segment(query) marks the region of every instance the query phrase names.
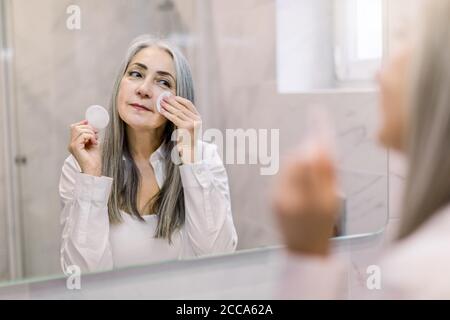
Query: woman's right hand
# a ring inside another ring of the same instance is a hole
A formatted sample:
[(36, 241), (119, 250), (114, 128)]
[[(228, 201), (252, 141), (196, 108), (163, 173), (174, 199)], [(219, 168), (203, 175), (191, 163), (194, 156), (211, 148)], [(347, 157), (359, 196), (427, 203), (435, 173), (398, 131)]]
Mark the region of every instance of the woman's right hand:
[(98, 130), (89, 125), (87, 120), (86, 120), (70, 125), (71, 133), (70, 142), (67, 150), (74, 156), (80, 166), (83, 173), (95, 176), (101, 176), (102, 172), (101, 148), (98, 139)]

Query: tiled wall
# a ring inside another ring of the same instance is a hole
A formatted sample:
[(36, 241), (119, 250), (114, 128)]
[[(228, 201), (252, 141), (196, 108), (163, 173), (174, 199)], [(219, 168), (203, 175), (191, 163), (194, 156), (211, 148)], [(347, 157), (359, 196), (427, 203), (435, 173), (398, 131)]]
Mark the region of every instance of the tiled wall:
[[(345, 92), (281, 94), (277, 93), (276, 47), (276, 1), (202, 1), (208, 4), (209, 15), (200, 17), (209, 27), (204, 29), (204, 37), (208, 42), (206, 59), (200, 67), (207, 68), (207, 86), (198, 88), (200, 93), (207, 91), (209, 95), (202, 105), (209, 126), (224, 129), (233, 128), (280, 129), (280, 152), (284, 154), (300, 142), (305, 128), (305, 119), (308, 110), (321, 106), (329, 112), (336, 124), (338, 137), (337, 142), (340, 151), (339, 164), (344, 194), (348, 197), (348, 233), (356, 233), (377, 231), (385, 225), (387, 214), (387, 153), (377, 146), (375, 136), (378, 116), (377, 93), (350, 91)], [(240, 239), (239, 248), (245, 248), (276, 243), (277, 239), (270, 207), (271, 178), (259, 175), (259, 166), (228, 165), (234, 213)], [(310, 6), (319, 3), (310, 0)], [(298, 34), (302, 30), (292, 30)]]

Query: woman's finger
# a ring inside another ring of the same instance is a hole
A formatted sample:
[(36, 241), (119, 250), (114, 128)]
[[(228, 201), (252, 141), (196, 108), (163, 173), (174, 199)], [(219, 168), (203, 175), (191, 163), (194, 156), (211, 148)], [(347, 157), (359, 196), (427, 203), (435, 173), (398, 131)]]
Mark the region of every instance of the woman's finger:
[(82, 129), (87, 129), (91, 130), (96, 133), (100, 132), (99, 131), (99, 130), (88, 124), (86, 125), (80, 125), (76, 127)]
[(85, 133), (92, 134), (94, 136), (97, 134), (93, 131), (89, 129), (85, 128), (86, 129), (78, 129), (74, 132), (73, 137), (73, 139), (77, 139), (81, 134)]
[(98, 133), (98, 130), (93, 129), (91, 126), (79, 126), (74, 129), (74, 132), (88, 131), (93, 133), (96, 134)]
[(199, 115), (199, 113), (193, 103), (187, 99), (186, 99), (182, 97), (176, 96), (172, 98), (177, 102), (182, 105), (194, 114)]
[(184, 121), (189, 121), (190, 119), (183, 111), (177, 108), (176, 108), (169, 104), (164, 102), (161, 103), (162, 109)]
[(88, 123), (88, 122), (87, 120), (83, 120), (77, 123), (72, 124), (71, 123), (70, 128), (73, 128), (80, 125), (84, 125)]
[(174, 123), (177, 127), (182, 127), (183, 123), (183, 122), (180, 118), (164, 109), (163, 107), (161, 110), (161, 114), (165, 117), (170, 121)]
[(169, 106), (174, 108), (178, 110), (184, 115), (185, 115), (187, 119), (192, 119), (196, 120), (199, 118), (198, 115), (189, 110), (188, 108), (181, 104), (176, 101), (175, 98), (172, 97), (171, 99), (165, 101), (163, 100), (161, 104), (163, 106)]
[(77, 137), (75, 140), (76, 142), (81, 144), (85, 144), (90, 141), (93, 144), (98, 144), (98, 142), (93, 133), (87, 132), (81, 132)]

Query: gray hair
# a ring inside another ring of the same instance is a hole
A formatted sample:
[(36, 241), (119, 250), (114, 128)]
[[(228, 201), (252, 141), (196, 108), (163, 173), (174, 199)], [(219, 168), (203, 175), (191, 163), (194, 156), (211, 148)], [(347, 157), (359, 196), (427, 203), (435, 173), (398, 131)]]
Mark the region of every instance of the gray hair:
[[(108, 211), (110, 223), (118, 223), (122, 222), (121, 210), (143, 221), (137, 206), (137, 195), (141, 177), (138, 169), (131, 155), (125, 129), (126, 125), (119, 115), (117, 107), (117, 98), (121, 81), (133, 57), (142, 50), (149, 47), (156, 47), (165, 50), (173, 57), (176, 73), (176, 94), (189, 100), (194, 103), (194, 91), (192, 75), (188, 62), (181, 52), (174, 46), (165, 41), (146, 35), (137, 38), (132, 42), (120, 67), (113, 89), (109, 110), (111, 121), (105, 132), (105, 138), (102, 153), (102, 175), (114, 178), (108, 205)], [(158, 217), (158, 222), (154, 237), (168, 239), (170, 244), (172, 234), (184, 225), (185, 217), (184, 194), (178, 166), (171, 160), (170, 151), (174, 149), (175, 143), (171, 138), (175, 127), (173, 123), (167, 122), (161, 143), (165, 156), (166, 179), (159, 192), (147, 203), (145, 207), (152, 203), (152, 209)], [(124, 156), (126, 161), (122, 160)]]
[(436, 213), (450, 202), (450, 66), (449, 62), (450, 44), (450, 0), (427, 0), (421, 27), (417, 38), (414, 58), (410, 100), (410, 107), (407, 138), (407, 151), (409, 166), (404, 198), (402, 219), (399, 232), (398, 239), (407, 237)]

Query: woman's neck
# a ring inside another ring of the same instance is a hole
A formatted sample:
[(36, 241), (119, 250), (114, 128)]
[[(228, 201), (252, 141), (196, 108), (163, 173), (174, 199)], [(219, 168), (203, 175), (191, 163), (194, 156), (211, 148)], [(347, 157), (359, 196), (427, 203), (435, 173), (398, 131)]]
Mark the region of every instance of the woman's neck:
[(127, 132), (128, 142), (130, 149), (131, 155), (136, 162), (140, 162), (141, 161), (146, 162), (150, 157), (160, 146), (162, 142), (163, 129), (158, 129), (142, 131), (137, 131), (127, 127)]

